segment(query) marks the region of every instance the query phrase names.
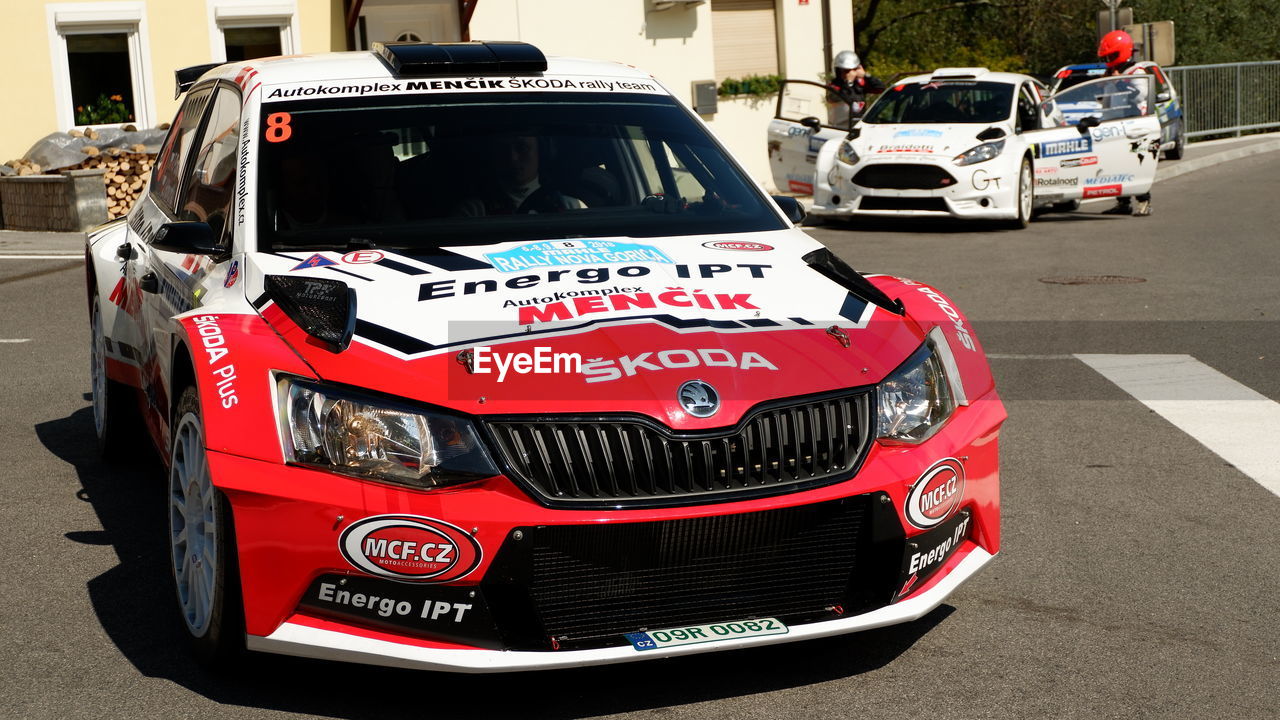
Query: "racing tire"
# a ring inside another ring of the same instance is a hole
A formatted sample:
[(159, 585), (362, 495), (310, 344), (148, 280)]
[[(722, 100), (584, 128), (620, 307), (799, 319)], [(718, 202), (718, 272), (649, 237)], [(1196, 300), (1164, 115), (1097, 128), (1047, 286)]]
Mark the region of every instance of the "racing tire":
[(1173, 147), (1165, 151), (1165, 158), (1169, 160), (1180, 160), (1183, 156), (1185, 145), (1185, 132), (1181, 121), (1179, 121), (1178, 131), (1176, 135)]
[(1023, 229), (1027, 227), (1033, 215), (1034, 203), (1034, 175), (1030, 157), (1024, 157), (1020, 167), (1018, 184), (1015, 199), (1017, 203), (1017, 216), (1008, 222), (1008, 226), (1012, 229)]
[(244, 621), (230, 504), (222, 493), (213, 486), (209, 469), (200, 404), (196, 387), (187, 387), (182, 391), (173, 414), (169, 476), (166, 485), (171, 568), (179, 609), (196, 657), (202, 664), (215, 669), (228, 669), (244, 652)]
[(138, 409), (136, 392), (128, 386), (107, 377), (106, 364), (106, 339), (103, 327), (100, 296), (95, 292), (92, 303), (90, 322), (90, 373), (92, 406), (96, 443), (100, 457), (110, 462), (121, 462), (136, 456), (135, 448), (140, 438), (141, 419)]

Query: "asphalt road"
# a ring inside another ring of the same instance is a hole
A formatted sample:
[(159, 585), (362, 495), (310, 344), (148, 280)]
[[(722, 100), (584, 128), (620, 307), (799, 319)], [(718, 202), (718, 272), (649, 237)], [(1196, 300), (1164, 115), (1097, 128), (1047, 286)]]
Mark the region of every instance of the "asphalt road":
[[(62, 260), (0, 260), (0, 369), (6, 393), (0, 408), (0, 559), (0, 716), (17, 718), (268, 717), (432, 718), (649, 716), (716, 718), (1000, 718), (1273, 718), (1280, 703), (1280, 498), (1076, 358), (1075, 353), (1186, 354), (1274, 401), (1280, 401), (1280, 204), (1280, 153), (1271, 152), (1157, 184), (1153, 217), (1101, 216), (1098, 203), (1077, 214), (1050, 216), (1020, 232), (953, 224), (822, 226), (809, 229), (861, 270), (913, 277), (944, 289), (969, 315), (992, 361), (1009, 414), (1002, 441), (1004, 548), (997, 560), (933, 613), (913, 623), (828, 640), (611, 667), (507, 676), (450, 676), (269, 657), (256, 658), (230, 677), (206, 674), (188, 657), (168, 585), (162, 488), (156, 467), (142, 452), (136, 465), (112, 469), (95, 460), (88, 390), (87, 326), (81, 264)], [(1142, 278), (1127, 284), (1050, 285), (1041, 278), (1106, 275)], [(1280, 437), (1256, 436), (1257, 446), (1275, 446)]]

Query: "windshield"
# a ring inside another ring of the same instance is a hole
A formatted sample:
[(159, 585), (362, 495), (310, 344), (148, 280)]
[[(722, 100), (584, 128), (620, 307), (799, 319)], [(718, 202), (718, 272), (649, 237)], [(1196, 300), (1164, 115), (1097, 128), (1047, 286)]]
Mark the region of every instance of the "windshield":
[(401, 96), (268, 104), (263, 111), (259, 176), (259, 248), (265, 250), (390, 246), (411, 251), (449, 245), (582, 237), (683, 235), (773, 230), (785, 227), (762, 193), (731, 163), (709, 135), (670, 97), (567, 93), (432, 96), (429, 100)]
[(863, 118), (863, 123), (882, 124), (923, 124), (978, 123), (988, 124), (1008, 120), (1011, 112), (1014, 86), (1006, 83), (969, 81), (933, 81), (926, 83), (916, 83), (894, 86), (885, 92)]

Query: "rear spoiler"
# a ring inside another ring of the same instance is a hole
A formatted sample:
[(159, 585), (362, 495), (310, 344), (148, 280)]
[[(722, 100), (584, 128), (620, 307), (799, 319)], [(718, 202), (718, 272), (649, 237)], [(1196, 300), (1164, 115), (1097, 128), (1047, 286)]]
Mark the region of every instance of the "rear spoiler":
[(210, 63), (192, 66), (175, 70), (175, 100), (179, 97), (193, 85), (202, 76), (207, 72), (226, 63)]

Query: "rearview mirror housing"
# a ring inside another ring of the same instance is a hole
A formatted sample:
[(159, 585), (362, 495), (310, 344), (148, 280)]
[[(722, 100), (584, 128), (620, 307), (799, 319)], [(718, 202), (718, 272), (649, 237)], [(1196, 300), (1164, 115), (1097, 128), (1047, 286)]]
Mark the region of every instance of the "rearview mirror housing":
[(178, 253), (215, 256), (225, 254), (225, 250), (219, 245), (210, 225), (204, 222), (174, 222), (162, 224), (150, 242), (151, 247), (161, 250)]

